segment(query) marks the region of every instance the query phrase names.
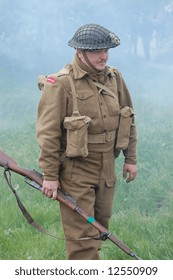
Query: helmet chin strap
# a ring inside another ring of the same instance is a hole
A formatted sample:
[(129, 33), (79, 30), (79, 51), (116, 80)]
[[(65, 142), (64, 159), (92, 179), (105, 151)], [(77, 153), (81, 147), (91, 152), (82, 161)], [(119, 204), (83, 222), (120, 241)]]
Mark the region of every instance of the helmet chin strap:
[(81, 50), (84, 58), (86, 62), (91, 68), (92, 69), (97, 72), (99, 71), (99, 70), (95, 68), (93, 64), (92, 64), (88, 58), (85, 50)]

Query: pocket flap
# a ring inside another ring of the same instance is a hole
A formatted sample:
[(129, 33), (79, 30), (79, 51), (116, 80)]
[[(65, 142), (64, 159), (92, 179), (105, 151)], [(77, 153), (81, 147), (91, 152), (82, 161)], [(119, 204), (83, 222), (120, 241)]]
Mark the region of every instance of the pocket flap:
[(83, 116), (75, 117), (77, 116), (72, 116), (70, 117), (66, 117), (64, 121), (64, 127), (67, 129), (75, 130), (79, 130), (81, 128), (86, 125), (90, 125), (89, 124), (91, 120), (91, 118), (87, 116)]

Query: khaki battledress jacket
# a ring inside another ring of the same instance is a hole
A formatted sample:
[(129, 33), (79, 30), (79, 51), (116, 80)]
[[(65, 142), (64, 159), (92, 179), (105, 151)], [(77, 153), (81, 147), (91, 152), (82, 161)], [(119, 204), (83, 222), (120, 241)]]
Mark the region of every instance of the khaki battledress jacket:
[[(105, 134), (108, 132), (113, 132), (118, 130), (119, 122), (120, 109), (125, 106), (133, 107), (129, 92), (123, 79), (119, 71), (115, 68), (113, 72), (107, 66), (104, 72), (95, 73), (92, 69), (80, 62), (76, 53), (73, 63), (70, 67), (75, 87), (77, 94), (77, 101), (80, 114), (88, 116), (91, 118), (91, 122), (88, 128), (88, 135)], [(61, 161), (60, 158), (66, 147), (66, 131), (63, 125), (65, 117), (72, 115), (73, 108), (72, 95), (72, 91), (66, 75), (60, 75), (57, 73), (47, 77), (45, 80), (38, 108), (37, 129), (36, 127), (37, 138), (40, 148), (39, 166), (43, 170), (45, 180), (55, 180), (59, 179), (59, 173)], [(129, 144), (126, 150), (123, 151), (126, 163), (136, 164), (136, 128), (133, 122), (130, 131)], [(114, 140), (110, 143), (89, 143), (88, 146), (89, 153), (96, 152), (105, 152), (114, 149)], [(99, 88), (91, 82), (91, 80), (102, 84), (109, 88), (114, 93), (116, 98), (114, 98), (106, 91)]]
[[(72, 158), (64, 157), (64, 153), (66, 149), (66, 138), (67, 134), (64, 124), (65, 117), (71, 117), (73, 110), (73, 99), (72, 90), (67, 75), (58, 73), (51, 75), (46, 78), (42, 77), (39, 86), (43, 89), (38, 108), (37, 131), (37, 138), (40, 148), (39, 164), (44, 173), (45, 180), (59, 180), (62, 192), (67, 193), (75, 199), (80, 207), (84, 209), (101, 224), (107, 228), (109, 227), (109, 222), (112, 212), (112, 206), (115, 188), (116, 175), (115, 172), (115, 141), (119, 130), (120, 110), (126, 106), (132, 107), (131, 99), (127, 88), (121, 75), (117, 69), (106, 67), (105, 71), (97, 73), (82, 63), (76, 55), (72, 64), (67, 66), (70, 72), (77, 94), (77, 104), (81, 116), (88, 116), (91, 120), (88, 127), (88, 156), (81, 158)], [(100, 240), (92, 239), (100, 237), (98, 230), (84, 220), (72, 210), (60, 203), (61, 216), (66, 240), (66, 251), (68, 260), (95, 260), (99, 259)], [(126, 163), (136, 164), (136, 129), (134, 123), (130, 126), (129, 141), (127, 148), (123, 151)], [(100, 88), (100, 84), (106, 86), (106, 88)], [(99, 83), (99, 85), (93, 84), (93, 82)], [(79, 240), (73, 242), (70, 240)]]

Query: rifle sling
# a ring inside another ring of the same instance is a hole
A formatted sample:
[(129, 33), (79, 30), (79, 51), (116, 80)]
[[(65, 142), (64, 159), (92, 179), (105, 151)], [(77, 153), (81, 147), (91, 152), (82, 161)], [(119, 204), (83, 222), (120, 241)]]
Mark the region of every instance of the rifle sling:
[(55, 238), (58, 238), (52, 234), (46, 230), (46, 229), (42, 227), (36, 222), (34, 220), (29, 213), (21, 201), (17, 193), (12, 184), (11, 177), (11, 173), (10, 171), (5, 169), (4, 174), (4, 176), (8, 184), (12, 191), (15, 196), (17, 203), (23, 215), (29, 224), (36, 228), (39, 231), (47, 235), (49, 235)]
[(83, 241), (92, 239), (99, 240), (100, 240), (100, 238), (82, 237), (84, 238), (76, 239), (70, 239), (60, 238), (51, 233), (41, 226), (35, 221), (34, 220), (29, 213), (21, 201), (14, 187), (13, 186), (11, 178), (11, 173), (8, 167), (8, 166), (7, 162), (4, 166), (4, 176), (6, 181), (8, 185), (12, 191), (15, 197), (20, 210), (27, 221), (27, 222), (40, 232), (44, 234), (48, 235), (59, 240), (77, 241)]

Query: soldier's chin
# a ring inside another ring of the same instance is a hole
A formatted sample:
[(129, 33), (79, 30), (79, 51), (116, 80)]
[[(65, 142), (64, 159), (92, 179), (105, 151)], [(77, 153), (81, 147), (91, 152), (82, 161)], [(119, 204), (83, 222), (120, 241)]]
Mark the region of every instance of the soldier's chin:
[(100, 71), (104, 70), (106, 66), (106, 64), (104, 63), (97, 65), (96, 69)]

